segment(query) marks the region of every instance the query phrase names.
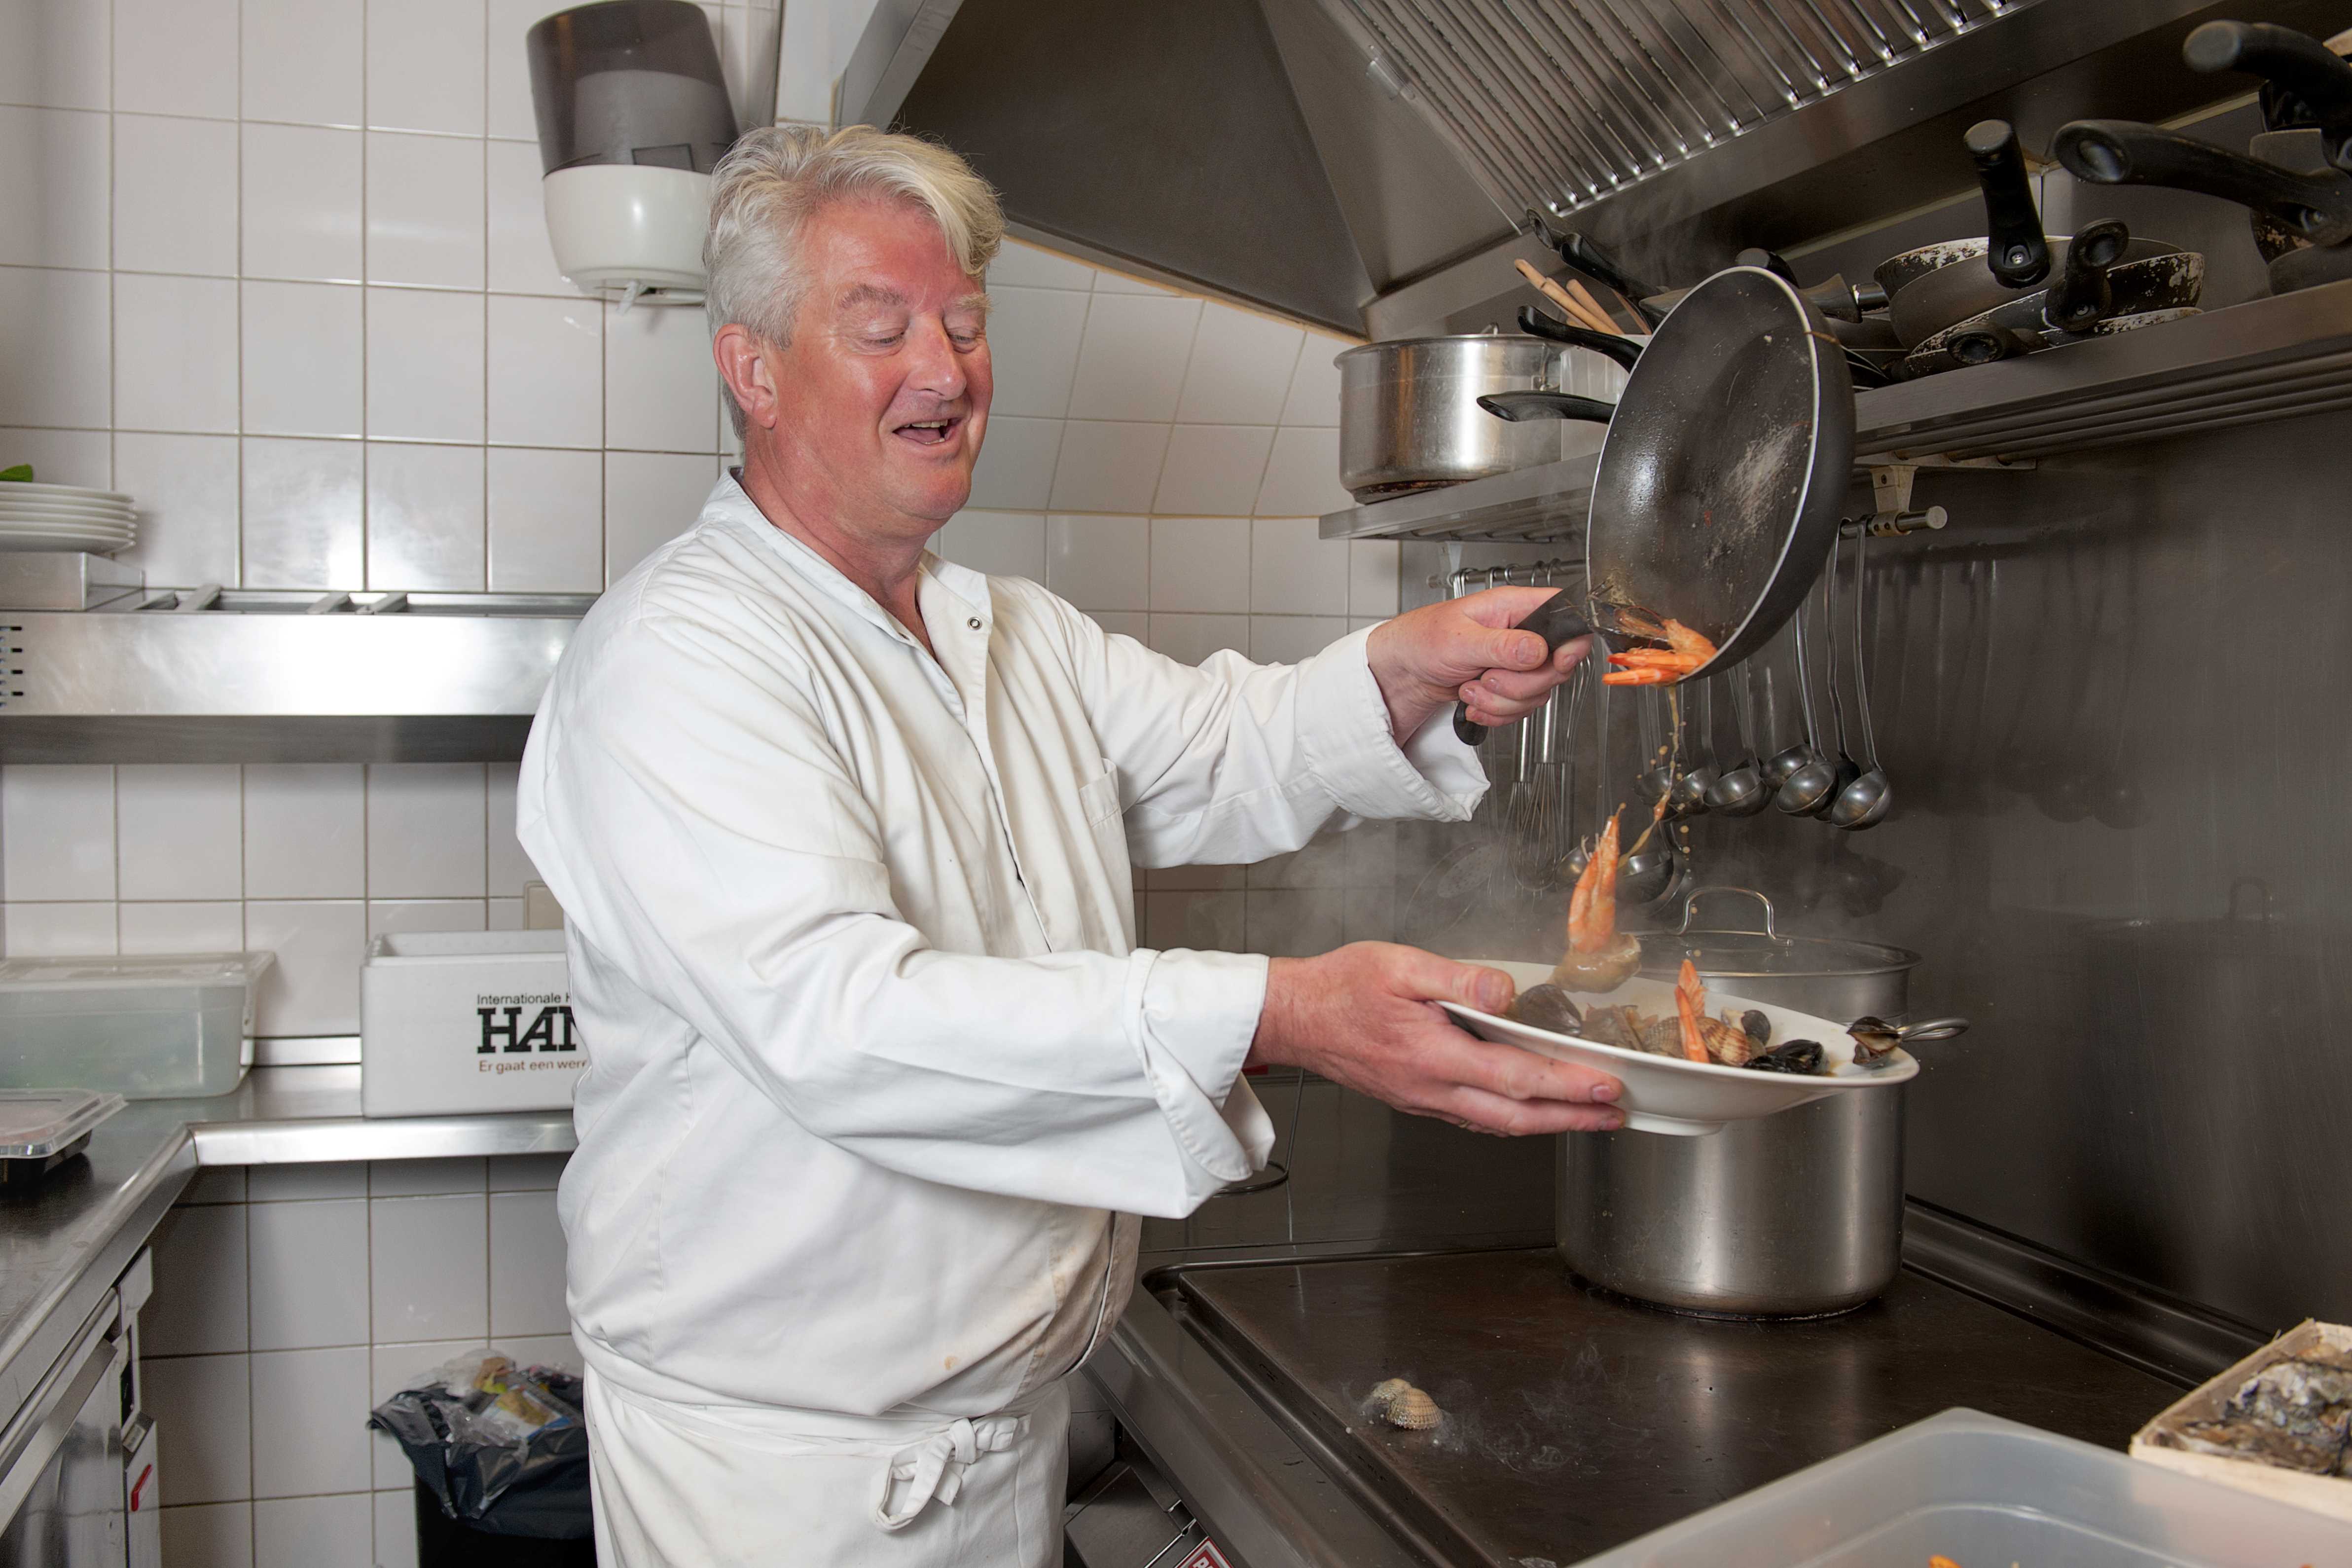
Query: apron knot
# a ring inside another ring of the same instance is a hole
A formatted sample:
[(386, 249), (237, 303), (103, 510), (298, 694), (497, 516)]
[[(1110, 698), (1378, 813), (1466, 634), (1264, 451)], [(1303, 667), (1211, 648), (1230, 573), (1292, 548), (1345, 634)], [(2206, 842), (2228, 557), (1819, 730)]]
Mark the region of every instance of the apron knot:
[[(951, 1506), (961, 1490), (966, 1468), (983, 1453), (1002, 1452), (1013, 1447), (1023, 1417), (993, 1415), (976, 1421), (960, 1417), (919, 1442), (898, 1450), (886, 1464), (873, 1515), (875, 1525), (887, 1531), (898, 1531), (913, 1522), (932, 1500)], [(898, 1507), (892, 1507), (893, 1491), (898, 1492)]]

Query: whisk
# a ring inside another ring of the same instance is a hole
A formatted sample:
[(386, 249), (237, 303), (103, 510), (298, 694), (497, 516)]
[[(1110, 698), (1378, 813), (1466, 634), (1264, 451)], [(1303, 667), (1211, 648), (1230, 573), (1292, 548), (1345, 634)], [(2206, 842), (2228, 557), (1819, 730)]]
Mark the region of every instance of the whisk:
[[(1539, 896), (1553, 889), (1557, 856), (1553, 847), (1559, 811), (1558, 779), (1554, 759), (1555, 733), (1559, 689), (1555, 687), (1538, 714), (1521, 721), (1521, 777), (1513, 798), (1509, 830), (1511, 875), (1523, 892)], [(1527, 763), (1527, 732), (1531, 727), (1535, 735), (1535, 754), (1531, 771)]]

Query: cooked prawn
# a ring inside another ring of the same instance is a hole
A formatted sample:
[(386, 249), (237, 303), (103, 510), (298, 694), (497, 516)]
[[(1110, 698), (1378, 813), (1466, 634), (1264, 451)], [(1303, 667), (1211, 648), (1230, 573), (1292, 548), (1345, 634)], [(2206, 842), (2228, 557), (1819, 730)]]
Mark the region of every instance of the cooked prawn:
[(1684, 1055), (1691, 1061), (1706, 1064), (1712, 1060), (1701, 1033), (1701, 1020), (1706, 1017), (1704, 987), (1691, 961), (1686, 959), (1682, 962), (1675, 987), (1675, 994)]
[(1571, 894), (1567, 924), (1568, 948), (1551, 980), (1564, 990), (1600, 994), (1614, 990), (1639, 969), (1642, 950), (1637, 937), (1616, 929), (1616, 888), (1621, 861), (1617, 814), (1612, 812)]
[(1627, 613), (1620, 619), (1634, 634), (1666, 642), (1665, 648), (1636, 648), (1610, 653), (1608, 662), (1616, 667), (1603, 676), (1604, 683), (1625, 686), (1669, 684), (1690, 676), (1714, 659), (1718, 649), (1706, 637), (1671, 617), (1658, 621)]

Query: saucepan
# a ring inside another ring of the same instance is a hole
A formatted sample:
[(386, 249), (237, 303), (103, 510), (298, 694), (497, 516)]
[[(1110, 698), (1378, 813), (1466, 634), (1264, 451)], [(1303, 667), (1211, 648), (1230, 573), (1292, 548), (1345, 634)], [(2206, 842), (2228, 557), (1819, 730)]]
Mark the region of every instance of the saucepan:
[(1584, 436), (1571, 452), (1559, 426), (1512, 426), (1482, 413), (1476, 400), (1486, 394), (1535, 389), (1609, 398), (1623, 383), (1622, 372), (1610, 360), (1579, 347), (1521, 335), (1490, 333), (1392, 340), (1349, 349), (1337, 357), (1341, 381), (1341, 483), (1361, 503), (1552, 462), (1598, 445)]

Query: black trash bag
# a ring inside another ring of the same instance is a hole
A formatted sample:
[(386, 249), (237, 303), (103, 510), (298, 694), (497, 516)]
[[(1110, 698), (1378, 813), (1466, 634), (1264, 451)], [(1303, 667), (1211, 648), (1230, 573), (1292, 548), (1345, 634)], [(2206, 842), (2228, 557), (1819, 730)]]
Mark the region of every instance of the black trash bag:
[(391, 1435), (404, 1448), (420, 1482), (436, 1495), (445, 1515), (477, 1530), (504, 1535), (549, 1540), (580, 1540), (592, 1534), (588, 1446), (581, 1378), (558, 1369), (520, 1365), (487, 1349), (465, 1354), (435, 1370), (425, 1384), (395, 1394), (373, 1410), (368, 1426)]

